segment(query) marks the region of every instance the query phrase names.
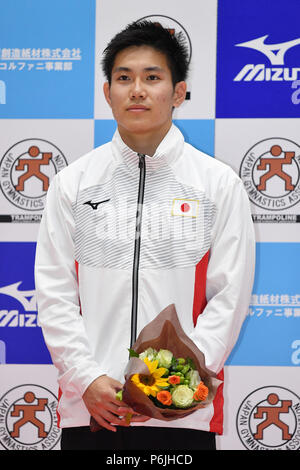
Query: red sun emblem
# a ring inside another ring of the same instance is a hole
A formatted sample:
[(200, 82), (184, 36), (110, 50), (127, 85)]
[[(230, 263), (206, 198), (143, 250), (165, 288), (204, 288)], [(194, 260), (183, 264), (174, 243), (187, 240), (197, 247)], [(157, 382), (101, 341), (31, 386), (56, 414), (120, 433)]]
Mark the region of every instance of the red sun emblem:
[(190, 209), (190, 205), (187, 203), (183, 203), (181, 206), (181, 211), (184, 212), (188, 212)]

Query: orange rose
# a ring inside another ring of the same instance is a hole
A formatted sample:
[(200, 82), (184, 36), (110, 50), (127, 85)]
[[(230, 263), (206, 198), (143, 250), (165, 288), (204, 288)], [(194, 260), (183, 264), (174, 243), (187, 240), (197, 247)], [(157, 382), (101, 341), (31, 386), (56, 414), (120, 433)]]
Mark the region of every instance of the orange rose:
[(194, 400), (199, 401), (203, 401), (207, 398), (208, 394), (208, 389), (202, 381), (201, 381), (198, 386), (193, 396)]
[(175, 385), (180, 383), (180, 377), (177, 375), (171, 375), (173, 376), (169, 376), (168, 381), (170, 384)]
[(156, 398), (163, 404), (168, 406), (172, 404), (172, 397), (170, 392), (165, 390), (166, 391), (162, 391), (158, 392)]

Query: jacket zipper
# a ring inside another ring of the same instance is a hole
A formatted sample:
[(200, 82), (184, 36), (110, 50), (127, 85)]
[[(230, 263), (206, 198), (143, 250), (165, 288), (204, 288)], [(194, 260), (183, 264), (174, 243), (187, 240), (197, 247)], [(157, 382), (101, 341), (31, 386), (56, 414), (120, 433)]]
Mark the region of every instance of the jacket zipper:
[(133, 266), (132, 289), (132, 301), (131, 324), (131, 334), (130, 347), (132, 347), (136, 340), (137, 328), (137, 321), (138, 299), (138, 278), (140, 255), (141, 234), (142, 216), (144, 196), (145, 182), (146, 173), (145, 156), (144, 154), (138, 154), (139, 160), (139, 167), (140, 171), (139, 180), (138, 199), (137, 203), (136, 222), (135, 238), (134, 255)]

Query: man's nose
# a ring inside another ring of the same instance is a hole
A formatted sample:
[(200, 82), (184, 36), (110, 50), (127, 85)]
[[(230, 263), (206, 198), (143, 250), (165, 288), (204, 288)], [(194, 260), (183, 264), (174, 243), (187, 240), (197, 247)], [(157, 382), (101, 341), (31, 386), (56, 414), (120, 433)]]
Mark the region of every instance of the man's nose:
[(130, 93), (131, 98), (144, 98), (146, 95), (146, 91), (142, 81), (138, 78), (133, 81)]

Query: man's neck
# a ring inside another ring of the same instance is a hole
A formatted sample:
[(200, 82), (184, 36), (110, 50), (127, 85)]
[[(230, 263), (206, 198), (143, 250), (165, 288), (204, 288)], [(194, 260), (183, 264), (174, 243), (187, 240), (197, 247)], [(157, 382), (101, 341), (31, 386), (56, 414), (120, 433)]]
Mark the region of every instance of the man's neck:
[(124, 128), (118, 127), (119, 132), (122, 139), (125, 144), (134, 151), (138, 153), (147, 155), (152, 157), (155, 153), (157, 148), (168, 132), (171, 126), (170, 124), (169, 128), (160, 130), (160, 132), (152, 133), (147, 134), (147, 133), (136, 134), (128, 133)]

